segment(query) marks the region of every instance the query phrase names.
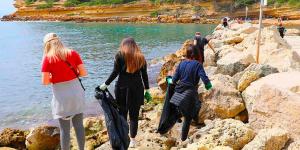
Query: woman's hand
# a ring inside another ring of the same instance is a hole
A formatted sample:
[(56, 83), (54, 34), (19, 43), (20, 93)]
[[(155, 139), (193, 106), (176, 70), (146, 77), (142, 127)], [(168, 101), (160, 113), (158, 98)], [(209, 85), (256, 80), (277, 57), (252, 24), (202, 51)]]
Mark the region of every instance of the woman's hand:
[(101, 83), (100, 89), (104, 91), (105, 90), (106, 90), (109, 85), (106, 85), (104, 82), (102, 85)]

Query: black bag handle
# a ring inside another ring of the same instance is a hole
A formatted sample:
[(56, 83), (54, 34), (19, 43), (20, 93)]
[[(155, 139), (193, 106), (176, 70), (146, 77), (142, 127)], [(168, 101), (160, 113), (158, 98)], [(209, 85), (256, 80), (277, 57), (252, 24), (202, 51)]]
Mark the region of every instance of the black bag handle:
[(81, 86), (85, 92), (85, 89), (80, 78), (79, 79), (79, 74), (78, 73), (72, 65), (66, 60), (65, 62), (74, 73), (79, 81), (81, 85)]

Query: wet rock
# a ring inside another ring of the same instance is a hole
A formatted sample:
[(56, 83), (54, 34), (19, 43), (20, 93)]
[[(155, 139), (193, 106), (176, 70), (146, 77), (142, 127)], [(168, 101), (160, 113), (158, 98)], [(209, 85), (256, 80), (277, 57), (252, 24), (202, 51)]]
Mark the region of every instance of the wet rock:
[(11, 129), (7, 128), (5, 129), (4, 129), (0, 135), (0, 147), (9, 147), (19, 149), (25, 149), (26, 147), (25, 143), (27, 132), (25, 131), (15, 129)]
[(238, 90), (241, 92), (245, 90), (251, 83), (259, 78), (259, 74), (257, 72), (253, 71), (248, 71), (244, 73), (240, 79), (238, 83)]
[(207, 150), (205, 149), (213, 149), (219, 146), (227, 146), (235, 150), (238, 150), (242, 148), (254, 138), (255, 134), (254, 132), (248, 125), (244, 124), (240, 121), (232, 119), (227, 119), (223, 120), (219, 119), (215, 119), (207, 124), (207, 125), (194, 134), (191, 141), (188, 141), (193, 144), (188, 144), (186, 148), (187, 149), (189, 150), (194, 148)]
[(244, 70), (246, 68), (250, 65), (250, 64), (255, 62), (253, 55), (249, 54), (241, 53), (243, 52), (232, 52), (234, 53), (230, 53), (223, 57), (219, 60), (217, 61), (218, 73), (219, 73), (232, 76), (237, 73)]
[(60, 140), (59, 128), (58, 127), (50, 126), (40, 126), (30, 130), (30, 132), (26, 138), (26, 148), (29, 150), (42, 150), (40, 149), (49, 150), (53, 150), (58, 148)]
[(243, 150), (281, 150), (285, 145), (289, 138), (287, 132), (279, 128), (274, 128), (270, 129), (264, 129), (260, 130), (256, 136), (251, 142), (244, 146)]
[(211, 77), (211, 82), (213, 86), (212, 90), (208, 91), (202, 89), (204, 89), (203, 85), (199, 88), (198, 92), (200, 93), (200, 98), (202, 101), (202, 106), (199, 114), (199, 118), (200, 122), (202, 122), (206, 119), (223, 118), (223, 119), (227, 118), (231, 118), (234, 117), (244, 110), (245, 110), (245, 105), (244, 107), (243, 101), (238, 90), (236, 89), (236, 85), (232, 78), (233, 77), (231, 77), (227, 75), (217, 74)]
[(300, 72), (286, 72), (284, 73), (278, 73), (269, 75), (258, 80), (252, 83), (242, 94), (249, 116), (249, 123), (252, 128), (257, 131), (267, 128), (274, 128), (278, 127), (283, 129), (287, 131), (291, 137), (295, 139), (300, 138), (300, 122), (299, 118), (300, 114), (299, 110), (300, 106), (300, 97), (299, 93), (300, 89)]

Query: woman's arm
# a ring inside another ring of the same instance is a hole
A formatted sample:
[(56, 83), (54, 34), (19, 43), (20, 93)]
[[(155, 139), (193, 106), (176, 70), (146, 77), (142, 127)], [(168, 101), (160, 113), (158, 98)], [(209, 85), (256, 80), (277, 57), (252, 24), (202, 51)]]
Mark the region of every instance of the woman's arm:
[(77, 66), (79, 73), (79, 77), (84, 77), (88, 75), (87, 71), (84, 65), (85, 64), (80, 64), (79, 66), (78, 64), (78, 68)]
[(147, 71), (147, 62), (143, 67), (141, 71), (142, 75), (143, 83), (144, 83), (144, 87), (145, 89), (149, 89), (149, 83)]
[(51, 84), (51, 76), (49, 72), (42, 72), (42, 83), (43, 85), (47, 85)]
[(180, 77), (180, 70), (181, 62), (178, 66), (172, 79), (173, 84), (176, 84), (178, 81)]
[(111, 82), (119, 75), (121, 67), (119, 63), (120, 63), (120, 58), (121, 56), (119, 52), (115, 57), (114, 66), (113, 70), (108, 79), (107, 79), (105, 83), (106, 85), (110, 85)]
[(198, 70), (198, 75), (204, 83), (205, 85), (210, 84), (210, 81), (208, 77), (207, 76), (202, 64), (199, 63), (198, 66), (197, 72)]

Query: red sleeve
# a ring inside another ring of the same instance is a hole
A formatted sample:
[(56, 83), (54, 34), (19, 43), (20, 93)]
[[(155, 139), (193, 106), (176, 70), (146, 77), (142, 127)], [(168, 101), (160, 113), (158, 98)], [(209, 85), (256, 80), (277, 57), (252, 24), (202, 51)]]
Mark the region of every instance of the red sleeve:
[(77, 66), (83, 64), (82, 60), (79, 54), (75, 51), (73, 51), (72, 55), (75, 62), (76, 67)]
[(42, 65), (41, 72), (50, 72), (50, 66), (49, 61), (46, 56), (43, 60)]

